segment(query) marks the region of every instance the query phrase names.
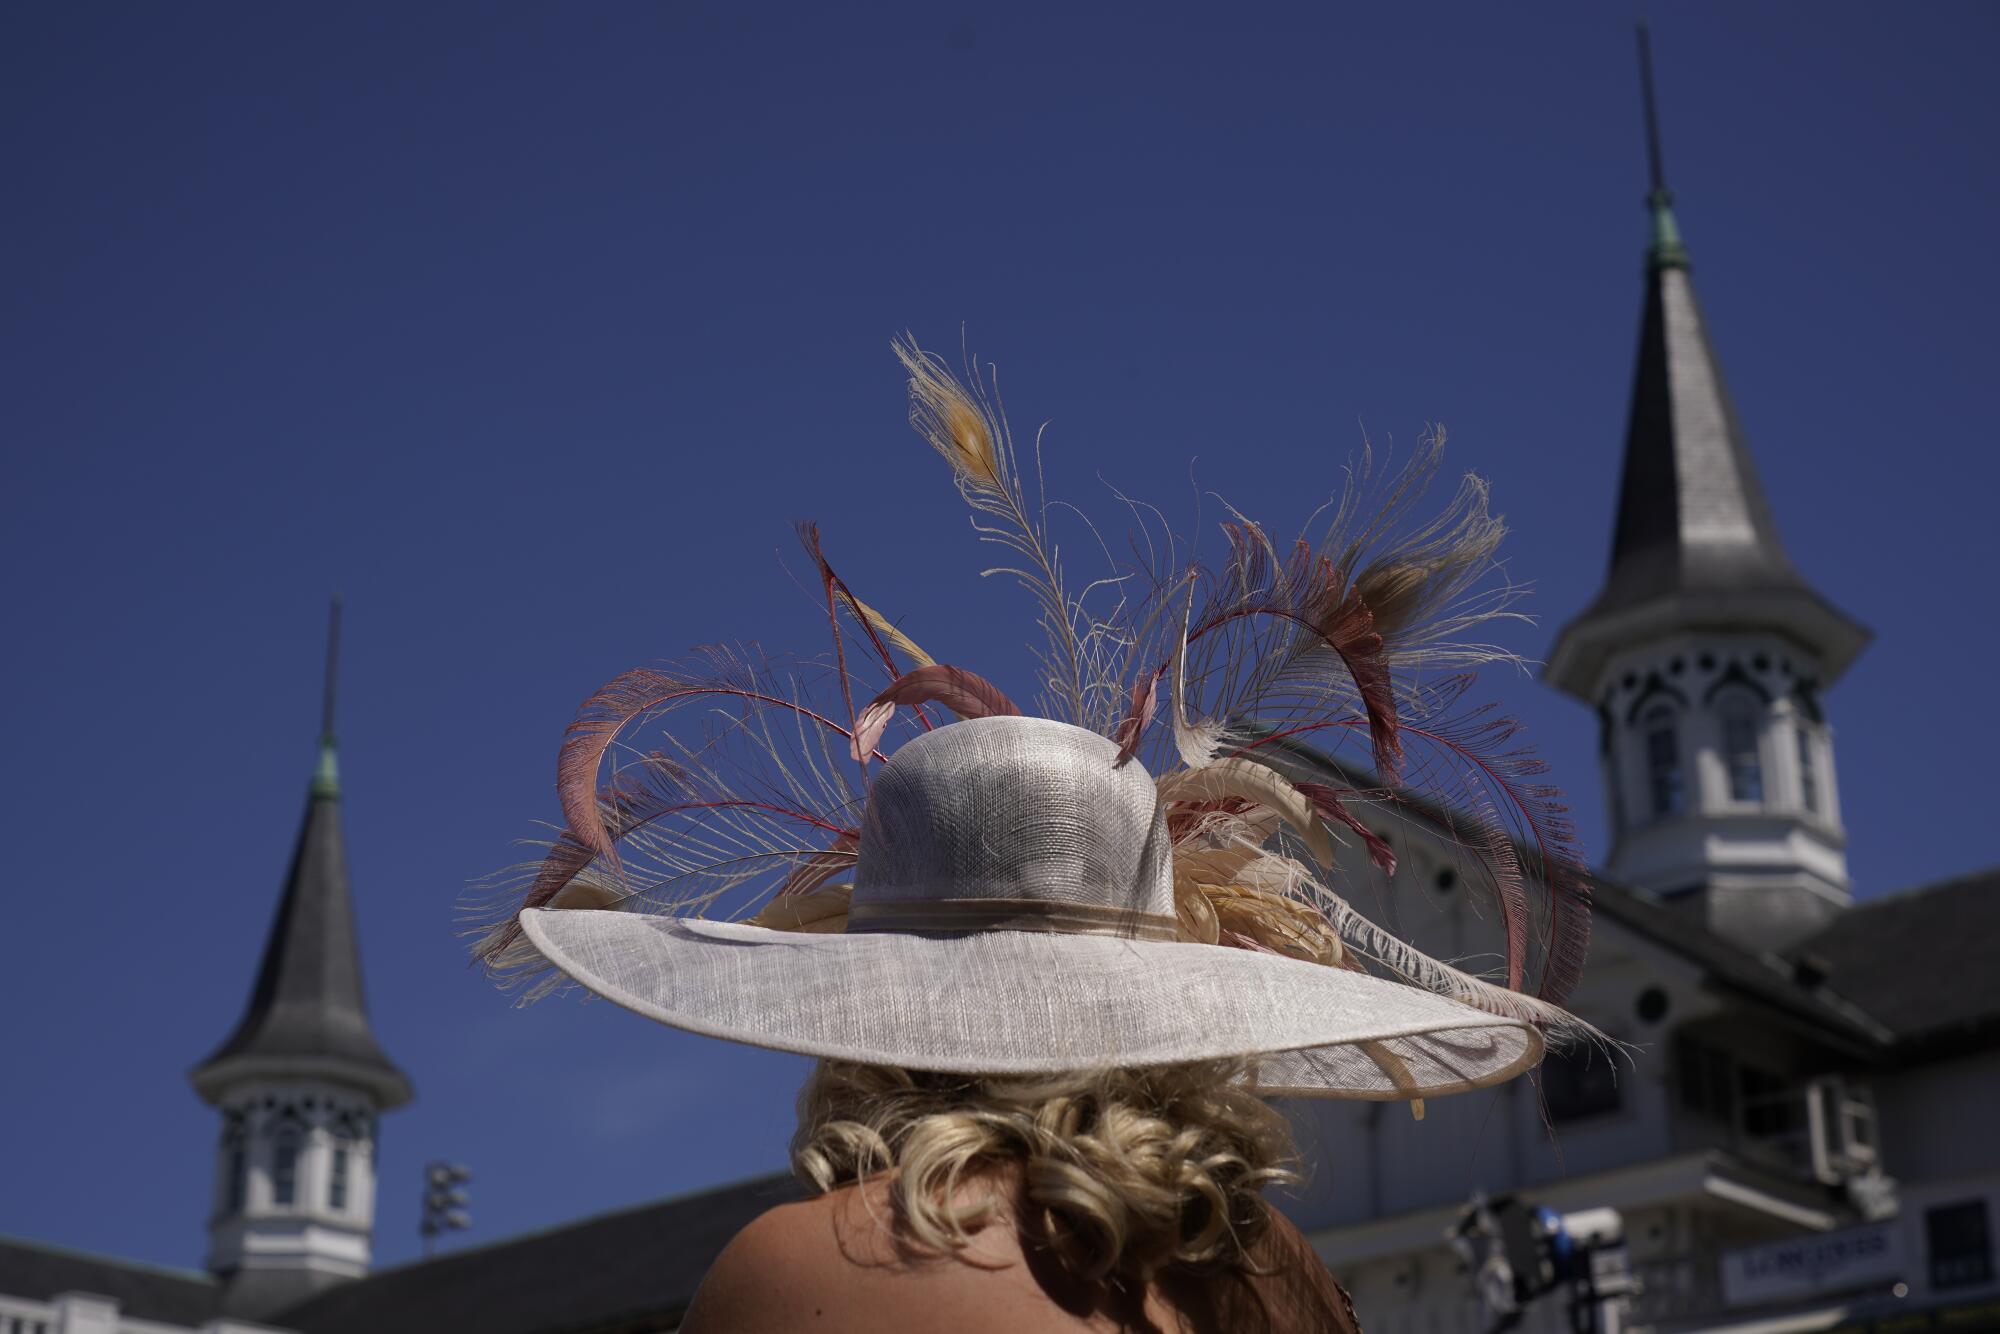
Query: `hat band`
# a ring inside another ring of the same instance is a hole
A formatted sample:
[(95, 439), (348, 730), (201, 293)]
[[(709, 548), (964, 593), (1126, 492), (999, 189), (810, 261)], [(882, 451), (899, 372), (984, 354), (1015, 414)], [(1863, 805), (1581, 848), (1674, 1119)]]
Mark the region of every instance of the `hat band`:
[(1154, 941), (1179, 941), (1182, 937), (1176, 917), (1139, 911), (1039, 899), (980, 898), (974, 899), (859, 901), (850, 904), (847, 925), (848, 933), (896, 932), (917, 934), (986, 931), (1020, 931), (1099, 935)]

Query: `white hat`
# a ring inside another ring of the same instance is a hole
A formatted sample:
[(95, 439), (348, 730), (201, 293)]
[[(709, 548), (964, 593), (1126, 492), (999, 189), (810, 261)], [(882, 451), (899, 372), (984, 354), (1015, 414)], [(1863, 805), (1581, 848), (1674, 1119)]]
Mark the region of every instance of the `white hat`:
[[(1441, 441), (1428, 441), (1373, 503), (1365, 457), (1319, 538), (1282, 546), (1232, 510), (1226, 560), (1213, 570), (1192, 564), (1178, 539), (1154, 535), (1155, 567), (1070, 593), (1045, 525), (1047, 501), (1029, 505), (999, 413), (909, 344), (897, 348), (911, 374), (913, 421), (951, 465), (983, 535), (1007, 547), (1051, 642), (1037, 657), (1046, 718), (1028, 718), (987, 678), (935, 661), (834, 573), (811, 526), (800, 529), (824, 590), (835, 652), (819, 671), (787, 672), (750, 653), (710, 649), (683, 663), (625, 673), (588, 698), (564, 741), (557, 772), (566, 825), (486, 921), (475, 952), (499, 974), (545, 992), (565, 976), (633, 1011), (682, 1029), (780, 1050), (924, 1070), (1000, 1075), (1250, 1057), (1264, 1092), (1414, 1100), (1506, 1080), (1539, 1060), (1547, 1033), (1590, 1032), (1559, 1006), (1582, 964), (1590, 906), (1572, 830), (1508, 723), (1458, 708), (1471, 665), (1503, 655), (1469, 636), (1505, 609), (1513, 586), (1482, 590), (1502, 528), (1469, 478), (1437, 517), (1412, 523), (1412, 507), (1439, 470)], [(1458, 834), (1460, 885), (1490, 891), (1507, 938), (1507, 975), (1488, 980), (1431, 958), (1351, 906), (1334, 842), (1358, 839), (1375, 874), (1393, 875), (1396, 855), (1381, 829), (1417, 810)], [(879, 666), (889, 684), (857, 708), (862, 663)], [(1374, 774), (1336, 752), (1352, 738)], [(650, 750), (627, 740), (643, 726), (658, 729)]]
[(530, 909), (521, 916), (529, 939), (552, 964), (593, 991), (648, 1018), (693, 1032), (810, 1055), (923, 1070), (996, 1074), (1137, 1066), (1272, 1054), (1257, 1078), (1263, 1090), (1405, 1100), (1477, 1088), (1511, 1077), (1539, 1060), (1543, 1041), (1534, 1028), (1398, 982), (1285, 956), (1180, 940), (1165, 810), (1152, 781), (1105, 737), (1055, 721), (995, 716), (942, 727), (906, 743), (877, 774), (868, 798), (846, 930), (838, 934), (609, 910)]

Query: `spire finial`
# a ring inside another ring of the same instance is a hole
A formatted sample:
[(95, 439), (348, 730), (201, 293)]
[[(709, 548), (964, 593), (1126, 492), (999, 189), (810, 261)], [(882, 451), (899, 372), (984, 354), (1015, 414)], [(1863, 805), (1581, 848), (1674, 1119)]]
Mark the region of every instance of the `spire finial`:
[(1654, 268), (1687, 267), (1688, 259), (1671, 207), (1674, 198), (1665, 183), (1654, 82), (1649, 27), (1643, 19), (1636, 25), (1650, 185), (1647, 201), (1653, 220), (1653, 239), (1648, 263)]
[(1642, 19), (1637, 26), (1638, 48), (1651, 189), (1655, 194), (1666, 191), (1661, 153), (1651, 52), (1649, 27)]
[(322, 722), (320, 734), (318, 763), (312, 786), (313, 795), (319, 797), (336, 797), (340, 794), (336, 753), (335, 712), (337, 686), (339, 640), (342, 600), (337, 592), (330, 599), (323, 691)]

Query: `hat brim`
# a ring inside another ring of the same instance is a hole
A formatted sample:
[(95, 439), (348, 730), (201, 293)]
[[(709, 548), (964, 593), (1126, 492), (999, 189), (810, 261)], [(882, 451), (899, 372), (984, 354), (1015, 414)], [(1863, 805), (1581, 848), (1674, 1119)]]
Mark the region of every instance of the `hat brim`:
[(1390, 1100), (1438, 1096), (1490, 1086), (1524, 1072), (1541, 1058), (1544, 1040), (1536, 1029), (1400, 983), (1261, 952), (1184, 942), (1150, 942), (1095, 935), (994, 931), (939, 937), (889, 933), (823, 934), (786, 932), (740, 923), (585, 909), (534, 909), (520, 914), (526, 934), (551, 963), (590, 990), (647, 1018), (687, 1031), (777, 1050), (862, 1063), (971, 1074), (1024, 1074), (1257, 1056), (1257, 1087), (1266, 1094)]

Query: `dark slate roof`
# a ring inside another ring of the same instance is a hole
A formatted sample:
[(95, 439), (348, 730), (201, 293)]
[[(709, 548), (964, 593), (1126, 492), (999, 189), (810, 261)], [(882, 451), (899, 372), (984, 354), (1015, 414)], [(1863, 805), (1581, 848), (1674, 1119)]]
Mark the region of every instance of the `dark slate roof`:
[(1621, 490), (1607, 584), (1599, 606), (1638, 602), (1683, 588), (1798, 587), (1801, 582), (1783, 547), (1704, 324), (1687, 268), (1656, 266), (1649, 272), (1627, 432)]
[(1561, 631), (1550, 654), (1548, 677), (1561, 688), (1588, 697), (1608, 653), (1640, 638), (1672, 629), (1748, 627), (1782, 629), (1817, 652), (1830, 684), (1867, 642), (1868, 632), (1811, 589), (1786, 554), (1707, 332), (1678, 240), (1670, 250), (1656, 245), (1648, 269), (1640, 341), (1627, 430), (1620, 500), (1607, 580), (1597, 599)]
[(1865, 1055), (1878, 1054), (1892, 1039), (1894, 1034), (1834, 978), (1822, 984), (1807, 984), (1790, 961), (1773, 954), (1750, 952), (1708, 929), (1697, 917), (1677, 912), (1647, 893), (1597, 877), (1592, 878), (1593, 912), (1697, 966), (1712, 985), (1762, 1003), (1820, 1031), (1822, 1035)]
[(631, 1334), (674, 1328), (708, 1268), (735, 1232), (767, 1209), (800, 1196), (801, 1188), (788, 1176), (772, 1176), (589, 1219), (552, 1230), (386, 1270), (330, 1290), (266, 1320), (304, 1334), (423, 1334), (460, 1330), (491, 1334)]
[(1747, 952), (1644, 893), (1601, 880), (1594, 881), (1595, 911), (1698, 965), (1713, 982), (1787, 1012), (1870, 1056), (1894, 1060), (1921, 1059), (2000, 1040), (2000, 970), (1992, 967), (1993, 944), (2000, 939), (2000, 866), (1965, 876), (1863, 901), (1846, 908), (1818, 933), (1780, 955)]
[(194, 1329), (220, 1315), (221, 1286), (207, 1274), (160, 1268), (53, 1247), (30, 1241), (0, 1236), (0, 1294), (46, 1303), (67, 1292), (88, 1293), (114, 1299), (125, 1316)]
[(197, 1090), (212, 1101), (235, 1079), (258, 1073), (317, 1075), (368, 1089), (384, 1109), (407, 1102), (412, 1093), (408, 1080), (379, 1048), (366, 1016), (359, 954), (341, 830), (339, 794), (328, 745), (312, 789), (284, 889), (247, 1007), (232, 1035), (191, 1074)]
[(2000, 942), (2000, 866), (1972, 874), (1857, 903), (1792, 951), (1795, 957), (1825, 970), (1829, 984), (1893, 1032), (1899, 1049), (1911, 1055), (2000, 1038), (2000, 969), (1993, 964), (1994, 946)]

